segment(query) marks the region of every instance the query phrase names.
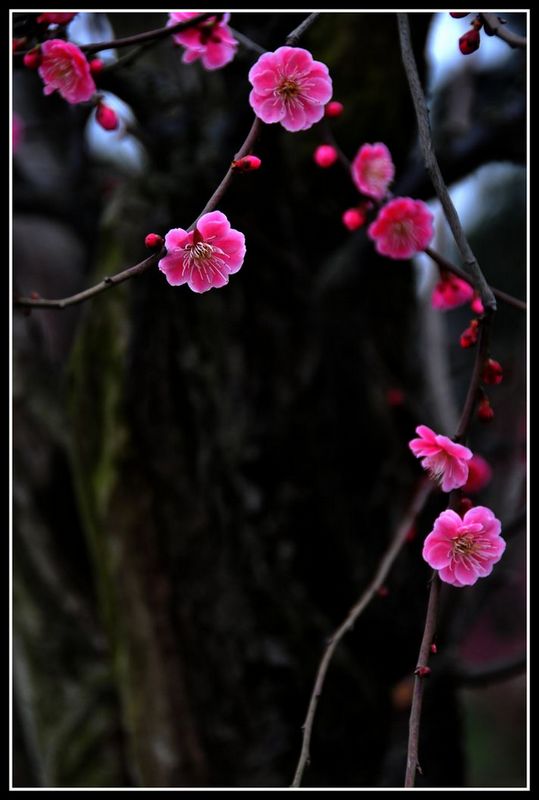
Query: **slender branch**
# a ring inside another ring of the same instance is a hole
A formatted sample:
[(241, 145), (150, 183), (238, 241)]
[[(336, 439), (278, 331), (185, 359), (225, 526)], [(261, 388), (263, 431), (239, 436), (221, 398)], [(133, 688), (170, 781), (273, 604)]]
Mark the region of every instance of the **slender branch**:
[[(164, 249), (158, 254), (154, 254), (144, 261), (119, 273), (106, 278), (96, 285), (73, 296), (55, 300), (29, 297), (21, 297), (15, 298), (14, 303), (15, 307), (61, 309), (82, 302), (130, 278), (141, 274), (149, 269), (159, 261), (166, 253)], [(214, 209), (220, 201), (229, 187), (234, 174), (230, 167), (217, 188), (213, 193), (202, 211), (187, 230), (192, 230), (202, 215)], [(214, 14), (204, 14), (174, 26), (134, 37), (130, 37), (129, 44), (149, 40), (149, 33), (158, 33), (162, 37), (172, 32), (189, 27)], [(262, 122), (256, 117), (245, 140), (234, 158), (238, 159), (249, 153), (262, 129)], [(287, 36), (286, 44), (290, 46), (296, 43), (320, 14), (315, 13), (310, 15)], [(116, 40), (116, 44), (112, 42), (86, 46), (95, 48), (104, 49), (113, 46), (117, 47), (119, 42), (127, 43), (127, 40)]]
[[(473, 282), (469, 274), (451, 262), (450, 262), (438, 253), (430, 248), (426, 248), (424, 251), (429, 257), (437, 263), (440, 268), (456, 275), (468, 283), (473, 285)], [(520, 310), (526, 311), (527, 307), (525, 302), (509, 294), (490, 285), (491, 290), (497, 298), (514, 307)]]
[(495, 13), (486, 13), (482, 12), (479, 16), (481, 17), (484, 23), (487, 34), (496, 36), (503, 40), (512, 48), (527, 48), (527, 38), (515, 33), (509, 29), (507, 29), (505, 25)]
[(463, 669), (461, 668), (456, 670), (454, 677), (460, 684), (471, 687), (478, 687), (487, 686), (493, 683), (500, 682), (525, 672), (527, 667), (527, 657), (525, 653), (514, 658), (473, 668)]
[(59, 299), (45, 299), (37, 297), (20, 297), (15, 299), (14, 303), (15, 307), (30, 308), (53, 309), (62, 310), (67, 307), (81, 303), (100, 293), (129, 279), (145, 272), (155, 265), (163, 255), (164, 257), (166, 251), (163, 248), (159, 253), (155, 253), (140, 263), (112, 276), (108, 276), (94, 286), (90, 288), (71, 296)]
[(488, 356), (489, 338), (492, 313), (489, 309), (487, 309), (479, 327), (478, 340), (476, 344), (476, 354), (472, 373), (463, 409), (457, 430), (453, 438), (457, 442), (465, 441), (471, 423), (485, 362)]
[(309, 761), (310, 744), (315, 715), (329, 665), (336, 649), (343, 637), (352, 627), (384, 582), (397, 556), (406, 540), (407, 534), (424, 505), (433, 488), (432, 482), (424, 478), (419, 485), (408, 509), (396, 531), (393, 539), (382, 559), (373, 578), (364, 591), (357, 602), (350, 610), (346, 618), (329, 639), (319, 665), (313, 689), (311, 695), (304, 725), (301, 751), (293, 782), (291, 788), (298, 788), (301, 784), (303, 773)]
[(266, 49), (261, 46), (241, 32), (231, 27), (230, 29), (235, 38), (247, 49), (260, 55), (261, 55), (267, 52)]
[(424, 95), (419, 78), (417, 67), (412, 47), (408, 17), (407, 13), (397, 13), (402, 59), (410, 89), (417, 119), (420, 144), (426, 167), (452, 232), (462, 260), (471, 274), (474, 285), (478, 292), (485, 308), (496, 310), (496, 300), (486, 280), (466, 238), (456, 211), (442, 176), (434, 150), (430, 131), (429, 114)]
[(166, 38), (171, 35), (193, 27), (215, 16), (215, 12), (206, 12), (186, 20), (161, 28), (126, 37), (108, 41), (81, 45), (80, 49), (87, 54), (93, 54), (100, 51), (108, 49), (116, 49), (136, 45), (150, 41), (155, 41)]
[(415, 673), (413, 693), (412, 706), (409, 723), (409, 739), (405, 783), (406, 788), (414, 787), (415, 775), (419, 766), (418, 759), (418, 750), (424, 683), (426, 675), (422, 670), (428, 666), (431, 645), (435, 634), (440, 584), (440, 580), (437, 573), (433, 571), (429, 596), (425, 625), (418, 658), (418, 662)]

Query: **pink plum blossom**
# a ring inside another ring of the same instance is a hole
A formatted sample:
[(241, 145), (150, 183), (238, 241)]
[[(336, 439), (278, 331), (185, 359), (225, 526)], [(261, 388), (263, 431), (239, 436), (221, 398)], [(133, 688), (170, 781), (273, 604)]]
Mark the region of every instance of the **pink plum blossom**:
[(179, 228), (169, 231), (165, 237), (166, 256), (159, 263), (159, 269), (164, 272), (169, 284), (175, 286), (186, 284), (195, 292), (202, 293), (214, 288), (225, 286), (228, 282), (230, 274), (237, 272), (242, 266), (246, 252), (244, 235), (231, 227), (227, 218), (221, 211), (214, 211), (201, 216), (194, 230), (189, 231)]
[(472, 458), (468, 463), (469, 472), (467, 481), (462, 488), (464, 492), (473, 494), (479, 492), (490, 482), (492, 475), (492, 470), (488, 462), (481, 455), (474, 454)]
[(248, 99), (256, 115), (264, 122), (269, 124), (279, 122), (287, 130), (293, 132), (307, 130), (324, 116), (326, 104), (332, 96), (332, 82), (326, 65), (313, 59), (312, 54), (302, 48), (283, 46), (272, 52), (263, 54), (249, 72), (249, 80), (253, 87)]
[(45, 84), (44, 92), (47, 96), (56, 90), (69, 103), (74, 104), (90, 100), (96, 90), (96, 86), (90, 72), (88, 61), (80, 49), (75, 44), (58, 39), (53, 39), (44, 42), (41, 47), (42, 61), (38, 71)]
[(441, 275), (440, 279), (434, 288), (431, 301), (434, 308), (441, 310), (449, 310), (460, 306), (472, 301), (474, 294), (473, 287), (467, 282), (455, 275), (444, 271)]
[(368, 235), (374, 240), (377, 253), (395, 259), (409, 259), (430, 245), (433, 235), (433, 216), (424, 202), (406, 197), (398, 197), (388, 203), (380, 210), (376, 219), (368, 228)]
[(491, 573), (494, 565), (499, 561), (506, 547), (506, 542), (501, 536), (501, 523), (487, 507), (476, 506), (465, 513), (463, 519), (453, 510), (443, 511), (435, 521), (433, 530), (426, 538), (422, 553), (423, 557), (432, 568), (438, 570), (440, 579), (445, 582), (457, 587), (461, 587), (475, 584), (478, 578), (485, 577)]
[[(233, 60), (239, 43), (233, 36), (228, 24), (230, 13), (225, 13), (218, 16), (213, 16), (193, 27), (172, 35), (173, 42), (186, 47), (181, 60), (185, 63), (191, 63), (201, 59), (203, 66), (209, 70), (219, 69)], [(191, 19), (199, 15), (199, 11), (193, 12), (173, 12), (169, 14), (168, 26)]]
[(66, 25), (76, 16), (77, 12), (56, 13), (52, 12), (45, 12), (40, 15), (37, 19), (37, 23), (50, 24)]
[(464, 485), (468, 478), (468, 463), (473, 454), (467, 447), (456, 443), (447, 437), (437, 434), (425, 425), (420, 425), (415, 429), (420, 438), (409, 441), (409, 446), (416, 458), (423, 457), (422, 464), (423, 468), (428, 471), (433, 479), (439, 482), (444, 492), (449, 492)]
[(355, 184), (362, 193), (377, 200), (383, 199), (387, 192), (389, 184), (393, 181), (395, 170), (388, 148), (382, 142), (373, 144), (364, 144), (359, 150), (352, 164), (352, 177)]

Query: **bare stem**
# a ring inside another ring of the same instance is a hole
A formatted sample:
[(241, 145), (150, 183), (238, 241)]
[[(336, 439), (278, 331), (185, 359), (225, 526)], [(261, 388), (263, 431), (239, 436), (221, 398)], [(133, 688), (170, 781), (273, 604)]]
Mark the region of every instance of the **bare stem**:
[(93, 54), (100, 51), (108, 49), (116, 49), (136, 45), (150, 41), (155, 41), (166, 38), (171, 35), (193, 27), (215, 16), (215, 12), (206, 12), (186, 20), (161, 28), (126, 37), (108, 41), (81, 45), (79, 49), (88, 54)]
[(395, 535), (381, 561), (373, 578), (364, 591), (357, 602), (350, 610), (346, 618), (329, 639), (319, 665), (303, 728), (303, 734), (301, 751), (293, 782), (292, 789), (300, 786), (305, 768), (309, 762), (310, 744), (315, 715), (327, 672), (336, 648), (346, 633), (350, 630), (369, 603), (377, 591), (383, 584), (406, 539), (407, 534), (424, 505), (433, 488), (433, 484), (427, 479), (423, 479), (419, 485), (408, 509), (397, 529)]
[(496, 36), (503, 40), (512, 48), (527, 48), (527, 38), (515, 33), (506, 27), (495, 13), (483, 13), (479, 15), (482, 19), (484, 23), (486, 32)]
[(415, 775), (419, 765), (418, 760), (418, 750), (422, 703), (426, 676), (421, 669), (427, 667), (429, 658), (431, 645), (435, 634), (440, 586), (440, 580), (437, 573), (433, 572), (430, 588), (426, 619), (415, 673), (412, 706), (409, 723), (409, 739), (405, 783), (406, 788), (414, 787)]
[(420, 144), (426, 167), (445, 214), (463, 262), (470, 273), (473, 283), (479, 294), (485, 308), (496, 310), (496, 300), (483, 274), (467, 240), (458, 216), (442, 176), (434, 150), (430, 131), (429, 114), (424, 94), (420, 82), (415, 58), (412, 47), (408, 17), (407, 13), (397, 13), (402, 59), (409, 85), (417, 119)]

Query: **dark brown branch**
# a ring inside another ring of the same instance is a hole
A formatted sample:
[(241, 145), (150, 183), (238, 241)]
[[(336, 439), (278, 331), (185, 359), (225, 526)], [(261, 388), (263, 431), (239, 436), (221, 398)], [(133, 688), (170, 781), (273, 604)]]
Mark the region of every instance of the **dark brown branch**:
[(394, 562), (406, 540), (407, 534), (424, 505), (433, 488), (433, 484), (425, 478), (420, 483), (408, 509), (396, 531), (393, 539), (382, 559), (374, 576), (357, 602), (350, 610), (346, 618), (329, 639), (318, 668), (314, 686), (312, 691), (304, 725), (301, 751), (293, 782), (291, 788), (298, 788), (301, 784), (303, 773), (309, 761), (310, 745), (313, 725), (318, 703), (323, 687), (327, 671), (335, 651), (338, 645), (346, 633), (350, 630), (369, 603), (377, 591), (383, 584)]
[(527, 48), (527, 38), (515, 33), (509, 29), (507, 29), (505, 25), (495, 13), (482, 13), (478, 14), (483, 20), (487, 34), (494, 35), (506, 42), (512, 48)]
[(117, 285), (131, 278), (142, 274), (158, 263), (159, 259), (163, 257), (166, 251), (163, 249), (158, 253), (154, 254), (138, 264), (112, 276), (105, 277), (102, 281), (90, 288), (71, 296), (59, 299), (48, 299), (28, 297), (20, 297), (15, 299), (14, 303), (15, 307), (28, 308), (53, 309), (62, 310), (67, 307), (81, 303), (100, 293)]
[(397, 13), (400, 43), (403, 63), (409, 85), (417, 119), (420, 144), (425, 164), (451, 230), (463, 262), (470, 274), (485, 308), (496, 310), (496, 300), (483, 274), (467, 240), (458, 216), (442, 176), (434, 150), (430, 132), (429, 113), (420, 81), (412, 47), (408, 17), (407, 13)]
[(456, 434), (453, 438), (457, 442), (462, 442), (466, 440), (477, 398), (483, 371), (488, 354), (490, 327), (492, 315), (492, 311), (487, 309), (479, 327), (478, 340), (476, 344), (476, 352), (473, 370), (466, 398)]
[(199, 14), (195, 17), (176, 23), (176, 24), (130, 36), (104, 42), (92, 43), (85, 45), (81, 45), (80, 49), (88, 55), (107, 49), (116, 49), (141, 44), (150, 41), (156, 41), (166, 38), (171, 35), (193, 27), (203, 22), (216, 15), (215, 12), (207, 12)]
[(248, 37), (244, 34), (234, 28), (230, 28), (231, 31), (235, 38), (247, 49), (259, 55), (261, 55), (267, 52), (264, 48)]
[[(14, 306), (24, 308), (38, 308), (61, 309), (84, 301), (130, 278), (143, 273), (153, 266), (165, 255), (166, 251), (162, 250), (159, 254), (154, 254), (144, 261), (119, 273), (106, 278), (96, 285), (84, 291), (72, 296), (56, 300), (49, 300), (41, 298), (21, 297), (14, 299)], [(230, 167), (224, 177), (206, 204), (202, 211), (188, 229), (192, 230), (202, 215), (215, 209), (229, 187), (234, 173)], [(240, 158), (249, 153), (262, 128), (262, 122), (256, 117), (245, 140), (235, 156), (235, 160)], [(290, 46), (296, 43), (319, 15), (315, 13), (310, 15), (290, 33), (286, 40), (286, 44)], [(149, 34), (140, 34), (139, 38), (131, 37), (130, 45), (136, 42), (146, 41), (150, 38)], [(160, 30), (162, 36), (180, 29), (185, 29), (172, 26)], [(206, 18), (214, 14), (205, 14), (187, 21), (191, 25), (201, 21), (201, 17)], [(99, 49), (104, 49), (115, 44), (110, 42), (99, 45)], [(127, 42), (127, 40), (116, 40), (115, 47), (119, 41)], [(185, 23), (177, 23), (187, 27)], [(91, 45), (94, 49), (98, 45)]]
[(425, 625), (416, 668), (414, 682), (412, 706), (409, 723), (409, 742), (407, 756), (405, 787), (410, 788), (414, 786), (415, 780), (415, 775), (419, 765), (418, 760), (418, 749), (421, 714), (424, 686), (424, 682), (427, 677), (423, 672), (424, 668), (428, 667), (428, 663), (431, 646), (435, 634), (440, 586), (440, 581), (438, 574), (434, 571), (431, 583)]
[[(472, 278), (463, 270), (443, 257), (438, 253), (430, 248), (426, 248), (424, 251), (429, 257), (437, 263), (440, 268), (454, 274), (464, 280), (473, 286)], [(507, 293), (492, 286), (490, 286), (493, 293), (497, 298), (514, 307), (520, 310), (526, 311), (527, 307), (525, 302)]]
[(514, 658), (473, 668), (463, 669), (456, 669), (454, 676), (455, 680), (461, 684), (468, 687), (481, 687), (500, 682), (521, 674), (526, 671), (527, 665), (527, 656), (524, 654)]

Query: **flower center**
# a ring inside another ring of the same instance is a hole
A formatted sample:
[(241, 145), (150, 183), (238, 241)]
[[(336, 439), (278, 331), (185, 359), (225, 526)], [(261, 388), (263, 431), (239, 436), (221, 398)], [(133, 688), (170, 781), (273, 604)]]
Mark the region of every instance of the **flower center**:
[(476, 543), (474, 537), (469, 534), (464, 534), (455, 539), (452, 544), (452, 555), (466, 556), (474, 552)]
[(277, 90), (277, 92), (284, 101), (289, 100), (297, 96), (300, 92), (300, 88), (297, 82), (289, 78), (284, 78), (281, 82)]
[(186, 269), (191, 272), (195, 267), (206, 279), (210, 279), (211, 275), (216, 273), (225, 278), (227, 273), (226, 262), (228, 255), (220, 248), (207, 242), (201, 241), (187, 243), (184, 247), (185, 256), (183, 262), (183, 273)]
[(195, 244), (187, 244), (185, 248), (189, 253), (189, 258), (192, 260), (206, 260), (210, 259), (213, 253), (214, 248), (208, 243), (203, 242), (199, 242)]

